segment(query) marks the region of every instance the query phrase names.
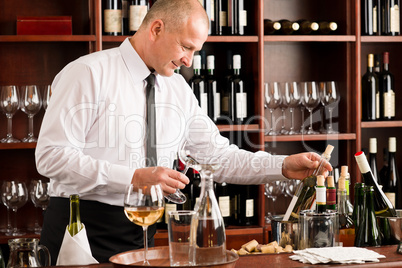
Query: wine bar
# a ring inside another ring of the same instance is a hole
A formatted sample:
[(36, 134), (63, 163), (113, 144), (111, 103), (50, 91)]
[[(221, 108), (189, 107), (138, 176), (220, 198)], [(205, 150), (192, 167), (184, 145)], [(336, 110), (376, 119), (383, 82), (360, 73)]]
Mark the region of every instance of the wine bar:
[[(126, 266), (179, 267), (212, 265), (218, 267), (301, 267), (328, 264), (356, 267), (356, 262), (367, 266), (402, 267), (402, 110), (398, 104), (402, 102), (402, 45), (400, 0), (286, 0), (72, 0), (0, 1), (0, 64), (3, 68), (0, 74), (0, 166), (2, 173), (0, 181), (0, 267), (28, 267), (51, 266), (115, 268)], [(183, 112), (173, 120), (169, 109), (158, 113), (158, 102), (164, 102)], [(197, 128), (202, 124), (194, 120), (202, 114), (207, 130)], [(186, 17), (186, 9), (199, 12)], [(158, 164), (149, 164), (158, 153)], [(159, 7), (156, 18), (148, 16)], [(63, 135), (75, 141), (66, 144)], [(188, 131), (193, 119), (196, 128)], [(176, 3), (174, 8), (164, 2)]]

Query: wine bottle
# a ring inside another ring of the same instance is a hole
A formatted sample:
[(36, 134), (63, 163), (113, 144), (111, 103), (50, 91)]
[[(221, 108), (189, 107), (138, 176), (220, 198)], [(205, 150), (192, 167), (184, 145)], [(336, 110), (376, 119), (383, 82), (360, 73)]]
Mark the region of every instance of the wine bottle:
[(201, 50), (200, 49), (199, 54), (201, 57), (201, 76), (204, 80), (205, 79), (207, 75), (206, 60), (206, 52), (205, 50)]
[(391, 202), (392, 203), (394, 207), (399, 208), (399, 204), (398, 202), (400, 197), (398, 195), (399, 178), (397, 166), (395, 158), (396, 150), (396, 138), (394, 137), (389, 137), (388, 144), (388, 149), (389, 153), (388, 158), (388, 166), (383, 186), (383, 190), (385, 194)]
[(236, 201), (236, 205), (238, 210), (237, 220), (237, 224), (243, 226), (249, 226), (255, 224), (255, 211), (256, 205), (255, 198), (257, 197), (255, 193), (257, 192), (256, 186), (252, 185), (240, 185), (237, 188), (238, 192)]
[(273, 34), (278, 33), (281, 28), (281, 23), (277, 21), (273, 21), (269, 19), (264, 19), (264, 35), (269, 35)]
[(389, 70), (389, 52), (383, 52), (383, 69), (379, 76), (379, 80), (380, 102), (380, 118), (383, 120), (391, 120), (395, 119), (395, 103), (394, 78), (393, 74)]
[(191, 201), (192, 209), (194, 209), (197, 202), (200, 196), (201, 188), (201, 177), (198, 171), (194, 169), (193, 170), (193, 181), (191, 185)]
[(104, 0), (104, 10), (103, 14), (104, 26), (104, 35), (111, 35), (115, 36), (122, 35), (122, 4), (121, 0)]
[(326, 194), (325, 179), (323, 175), (317, 175), (317, 185), (315, 186), (316, 190), (316, 212), (319, 213), (323, 213), (325, 212), (327, 208), (326, 201)]
[(354, 204), (353, 208), (352, 219), (354, 223), (355, 229), (355, 234), (357, 234), (359, 226), (360, 223), (362, 218), (364, 206), (364, 202), (363, 197), (364, 194), (363, 190), (365, 186), (365, 184), (361, 182), (356, 182), (354, 186)]
[(130, 0), (129, 13), (129, 27), (130, 35), (132, 35), (136, 33), (136, 32), (139, 28), (144, 18), (148, 11), (149, 7), (149, 1), (147, 0)]
[(281, 25), (280, 33), (282, 34), (289, 35), (294, 33), (294, 32), (299, 30), (300, 26), (297, 22), (294, 22), (284, 19), (280, 20), (279, 21)]
[(241, 63), (241, 55), (233, 55), (233, 75), (231, 79), (231, 96), (232, 98), (230, 102), (229, 113), (234, 123), (240, 124), (244, 123), (247, 116), (247, 93), (244, 86), (244, 83), (240, 75)]
[(326, 198), (326, 205), (327, 209), (336, 210), (336, 189), (334, 181), (334, 177), (331, 175), (330, 174), (327, 178)]
[(374, 207), (375, 207), (375, 194), (373, 186), (365, 186), (363, 189), (364, 195), (363, 193), (363, 198), (364, 208), (361, 223), (360, 221), (358, 232), (356, 236), (354, 245), (357, 247), (381, 246), (382, 240), (381, 235), (376, 219), (376, 215)]
[(129, 0), (122, 0), (122, 35), (129, 35)]
[(226, 66), (225, 73), (224, 75), (220, 81), (220, 87), (223, 91), (221, 105), (221, 111), (222, 119), (226, 119), (224, 120), (227, 121), (222, 123), (230, 124), (234, 121), (231, 118), (231, 112), (229, 108), (230, 106), (231, 108), (230, 102), (231, 104), (232, 97), (231, 93), (232, 93), (231, 83), (233, 72), (233, 57), (232, 52), (231, 50), (227, 50), (226, 55)]
[(214, 72), (215, 68), (215, 58), (213, 55), (209, 55), (208, 57), (207, 55), (207, 64), (208, 74), (206, 80), (206, 84), (208, 96), (208, 114), (211, 119), (215, 122), (217, 122), (220, 117), (220, 113), (221, 109), (220, 107), (221, 103), (221, 96), (219, 90), (218, 92), (217, 84), (217, 80), (216, 80)]
[(339, 239), (343, 246), (353, 246), (355, 238), (355, 229), (354, 224), (352, 218), (348, 213), (347, 208), (347, 199), (345, 185), (345, 177), (340, 176), (338, 183), (338, 204), (339, 226), (340, 229), (339, 234)]
[(373, 53), (368, 55), (367, 71), (362, 78), (362, 119), (365, 121), (371, 121), (379, 119), (380, 114), (379, 111), (379, 97), (378, 78), (375, 74), (373, 70), (374, 62), (374, 57)]
[(373, 35), (373, 1), (375, 0), (362, 0), (361, 3), (361, 27), (362, 25), (361, 34), (364, 35)]
[(362, 151), (355, 154), (355, 158), (363, 178), (366, 186), (373, 186), (374, 192), (374, 208), (376, 216), (386, 216), (395, 217), (396, 213), (395, 208), (386, 196), (375, 180), (365, 155)]
[(377, 183), (381, 183), (379, 181), (379, 177), (377, 169), (377, 139), (375, 138), (370, 138), (369, 141), (369, 164), (372, 172)]
[(75, 194), (74, 195), (70, 195), (70, 216), (69, 223), (67, 227), (67, 229), (71, 236), (72, 237), (74, 236), (82, 230), (83, 226), (81, 222), (80, 216), (79, 201), (79, 195)]
[(345, 180), (346, 198), (347, 207), (346, 209), (348, 214), (351, 215), (352, 215), (353, 211), (353, 205), (350, 201), (350, 180), (350, 175), (349, 171), (346, 175)]
[(382, 11), (381, 4), (382, 0), (374, 0), (373, 5), (373, 34), (378, 35), (378, 36), (382, 34)]
[(312, 22), (308, 20), (298, 20), (297, 23), (298, 23), (300, 27), (299, 28), (295, 33), (298, 34), (308, 34), (315, 33), (318, 29), (319, 31), (319, 24), (316, 22)]
[(215, 29), (214, 34), (217, 35), (223, 35), (226, 27), (227, 27), (227, 17), (228, 1), (224, 0), (214, 0), (215, 2), (215, 9), (214, 7), (215, 15)]
[(215, 183), (215, 188), (216, 194), (221, 212), (224, 221), (225, 227), (229, 226), (231, 211), (230, 204), (229, 185), (225, 182), (221, 182), (223, 183)]
[(373, 67), (374, 72), (377, 76), (378, 77), (380, 76), (381, 72), (381, 54), (374, 54), (374, 69)]
[(383, 148), (383, 166), (379, 172), (379, 184), (380, 182), (382, 186), (386, 181), (386, 176), (388, 168), (388, 154), (389, 156), (388, 150), (387, 148)]
[(338, 28), (338, 24), (336, 22), (330, 21), (322, 21), (318, 22), (318, 30), (313, 33), (325, 35), (334, 33)]
[(193, 60), (193, 67), (194, 73), (192, 77), (189, 81), (189, 83), (198, 101), (201, 108), (205, 113), (206, 114), (208, 114), (208, 95), (203, 77), (201, 75), (201, 56), (199, 55), (194, 55)]
[(230, 21), (229, 26), (230, 27), (232, 31), (232, 35), (244, 35), (245, 33), (245, 29), (247, 26), (247, 10), (245, 9), (244, 0), (232, 0), (231, 3), (232, 3), (230, 7), (228, 7), (230, 15), (229, 14), (228, 20)]
[(314, 201), (315, 197), (315, 187), (317, 183), (317, 175), (322, 175), (324, 169), (323, 168), (325, 161), (329, 161), (332, 152), (334, 148), (332, 145), (328, 145), (326, 149), (322, 155), (319, 161), (319, 165), (313, 173), (313, 174), (303, 179), (296, 190), (294, 195), (288, 208), (283, 219), (285, 221), (295, 222), (298, 220), (299, 214), (301, 210), (310, 209)]
[(382, 3), (383, 20), (381, 21), (383, 22), (382, 27), (382, 31), (383, 35), (386, 35), (395, 36), (400, 34), (400, 1), (398, 0), (384, 0)]
[(204, 0), (203, 4), (204, 6), (204, 8), (208, 16), (209, 20), (209, 25), (208, 34), (211, 35), (215, 34), (215, 13), (214, 8), (215, 10), (214, 0)]

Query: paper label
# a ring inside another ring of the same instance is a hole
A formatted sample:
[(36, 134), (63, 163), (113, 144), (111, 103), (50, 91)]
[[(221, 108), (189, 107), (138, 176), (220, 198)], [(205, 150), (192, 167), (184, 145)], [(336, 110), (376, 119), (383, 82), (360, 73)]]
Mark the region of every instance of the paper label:
[(106, 10), (105, 8), (104, 13), (104, 31), (107, 32), (117, 32), (121, 33), (122, 31), (122, 10), (111, 10), (113, 9)]
[(168, 224), (169, 215), (168, 214), (169, 211), (176, 211), (177, 209), (177, 205), (175, 204), (167, 204), (166, 202), (165, 207), (165, 223)]
[(253, 217), (254, 215), (254, 200), (252, 199), (247, 199), (246, 202), (246, 217)]
[(394, 5), (390, 10), (390, 28), (391, 32), (400, 32), (400, 14), (399, 7), (398, 5)]
[(395, 115), (395, 94), (393, 90), (392, 89), (384, 93), (383, 97), (384, 99), (384, 116), (389, 117), (394, 117)]
[(221, 27), (226, 27), (227, 25), (227, 12), (225, 11), (221, 11), (220, 14), (220, 20), (219, 22)]
[[(247, 117), (247, 93), (243, 92), (239, 92), (241, 93), (236, 93), (236, 117), (240, 119), (243, 119)], [(242, 88), (242, 83), (241, 86)]]
[(247, 26), (247, 11), (245, 10), (241, 10), (239, 13), (239, 25), (242, 26)]
[(129, 30), (132, 31), (137, 31), (139, 28), (144, 18), (147, 13), (147, 6), (145, 5), (132, 5), (130, 6), (129, 19)]
[(385, 194), (391, 203), (392, 203), (393, 207), (395, 207), (396, 195), (395, 193), (391, 192), (385, 192)]
[(219, 199), (219, 206), (221, 211), (222, 217), (229, 217), (230, 215), (230, 197), (228, 196), (220, 196)]

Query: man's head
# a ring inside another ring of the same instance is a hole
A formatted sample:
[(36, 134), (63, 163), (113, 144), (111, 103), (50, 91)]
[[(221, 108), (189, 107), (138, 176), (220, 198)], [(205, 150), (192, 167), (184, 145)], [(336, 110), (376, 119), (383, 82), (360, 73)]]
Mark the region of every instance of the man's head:
[(175, 70), (182, 65), (189, 67), (191, 65), (194, 52), (201, 49), (208, 36), (208, 17), (204, 9), (198, 0), (157, 0), (145, 17), (142, 24), (137, 32), (130, 41), (143, 60), (151, 71), (157, 71), (160, 75), (171, 76)]

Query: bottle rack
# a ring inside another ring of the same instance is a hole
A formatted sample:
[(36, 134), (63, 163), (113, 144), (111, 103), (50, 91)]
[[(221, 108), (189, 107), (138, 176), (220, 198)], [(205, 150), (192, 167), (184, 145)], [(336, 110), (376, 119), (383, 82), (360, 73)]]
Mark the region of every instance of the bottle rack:
[[(253, 106), (253, 114), (260, 118), (251, 124), (243, 125), (222, 125), (218, 126), (222, 132), (233, 131), (245, 131), (257, 147), (253, 150), (264, 150), (277, 154), (290, 154), (308, 150), (323, 151), (328, 143), (334, 144), (336, 148), (331, 162), (334, 166), (348, 165), (351, 170), (352, 182), (361, 180), (353, 158), (354, 153), (364, 147), (368, 147), (368, 139), (373, 133), (386, 141), (390, 132), (402, 141), (402, 135), (399, 130), (402, 126), (402, 111), (397, 109), (396, 120), (389, 122), (362, 122), (360, 113), (361, 105), (360, 81), (366, 67), (365, 57), (369, 53), (380, 53), (385, 50), (390, 51), (391, 62), (390, 69), (396, 77), (402, 77), (402, 64), (399, 60), (402, 56), (402, 36), (361, 36), (360, 0), (342, 0), (334, 2), (315, 0), (291, 1), (256, 0), (258, 1), (245, 1), (248, 14), (248, 30), (245, 36), (209, 36), (203, 48), (217, 55), (224, 55), (227, 47), (242, 53), (242, 72), (250, 82), (249, 104)], [(0, 21), (3, 26), (0, 30), (0, 65), (8, 67), (0, 75), (0, 84), (50, 84), (56, 74), (69, 62), (83, 55), (104, 49), (118, 46), (127, 36), (119, 36), (115, 37), (102, 35), (102, 9), (101, 0), (74, 0), (69, 2), (44, 0), (38, 0), (40, 4), (27, 2), (21, 5), (0, 0), (0, 6), (5, 7), (4, 15)], [(273, 81), (286, 81), (290, 79), (299, 81), (331, 79), (339, 81), (342, 86), (338, 120), (340, 134), (324, 135), (265, 136), (266, 125), (264, 105), (264, 82)], [(34, 153), (36, 144), (0, 144), (2, 179), (17, 178), (28, 181), (32, 178), (41, 177), (36, 171)], [(34, 35), (16, 36), (16, 15), (71, 15), (73, 19), (73, 36), (40, 36)], [(318, 20), (330, 20), (338, 23), (336, 34), (326, 35), (263, 35), (263, 18), (278, 20), (284, 18), (295, 20), (303, 18)], [(265, 200), (264, 186), (260, 186), (258, 198), (258, 226), (247, 228), (234, 226), (227, 229), (229, 247), (238, 248), (244, 242), (255, 239), (261, 242), (269, 242), (268, 233), (270, 226), (265, 224), (264, 215), (266, 209), (270, 209), (270, 203)], [(29, 203), (20, 209), (18, 221), (21, 227), (25, 228), (33, 225), (33, 204)], [(13, 134), (21, 133), (21, 137), (26, 134), (28, 122), (25, 114), (18, 112), (13, 119)], [(38, 135), (43, 115), (43, 111), (35, 117), (34, 135)], [(0, 137), (5, 136), (6, 116), (0, 116)], [(0, 208), (0, 226), (5, 226), (6, 210), (3, 204)], [(154, 237), (163, 244), (167, 239), (167, 234), (162, 231)], [(395, 79), (395, 89), (402, 88), (402, 79)], [(396, 102), (402, 100), (402, 95), (396, 90)], [(402, 166), (402, 149), (396, 156)], [(0, 235), (0, 243), (6, 243), (8, 238)], [(379, 141), (378, 151), (383, 150)]]

